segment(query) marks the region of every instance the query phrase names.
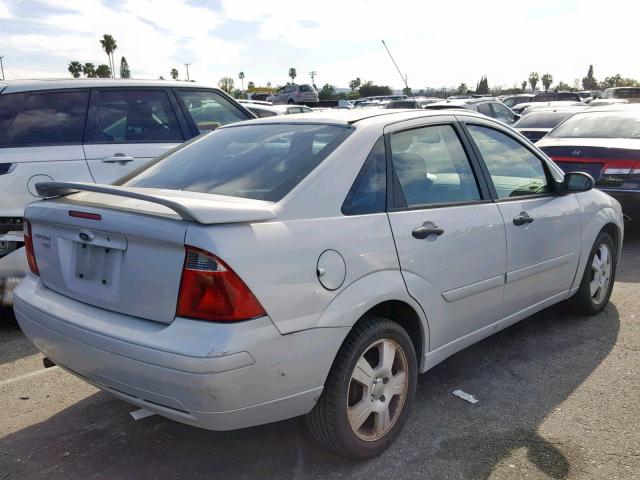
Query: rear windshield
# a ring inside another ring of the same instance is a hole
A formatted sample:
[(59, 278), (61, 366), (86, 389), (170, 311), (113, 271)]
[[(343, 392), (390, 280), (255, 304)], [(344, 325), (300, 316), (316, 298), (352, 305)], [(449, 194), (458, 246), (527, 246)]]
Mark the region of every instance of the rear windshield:
[(246, 125), (219, 129), (196, 140), (175, 151), (124, 183), (125, 186), (183, 190), (277, 202), (287, 194), (330, 154), (352, 131), (351, 127), (330, 125), (290, 124), (266, 124), (262, 125)]
[(534, 112), (536, 111), (530, 113), (514, 124), (514, 128), (553, 128), (568, 118), (575, 114), (575, 112)]
[(315, 92), (315, 90), (312, 86), (308, 85), (300, 85), (299, 89), (301, 93), (302, 92)]
[(636, 112), (602, 112), (580, 113), (575, 115), (549, 134), (550, 137), (561, 138), (621, 138), (640, 139), (640, 111)]

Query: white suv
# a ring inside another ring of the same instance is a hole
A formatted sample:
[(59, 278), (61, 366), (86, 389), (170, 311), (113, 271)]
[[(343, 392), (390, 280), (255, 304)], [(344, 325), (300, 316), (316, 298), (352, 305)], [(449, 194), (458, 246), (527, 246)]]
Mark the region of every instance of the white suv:
[(22, 218), (25, 206), (36, 198), (35, 183), (43, 181), (73, 181), (110, 183), (168, 150), (201, 133), (232, 122), (255, 118), (253, 114), (219, 89), (180, 82), (100, 79), (94, 80), (0, 81), (0, 303), (11, 304), (12, 290), (27, 269), (21, 247), (23, 243)]

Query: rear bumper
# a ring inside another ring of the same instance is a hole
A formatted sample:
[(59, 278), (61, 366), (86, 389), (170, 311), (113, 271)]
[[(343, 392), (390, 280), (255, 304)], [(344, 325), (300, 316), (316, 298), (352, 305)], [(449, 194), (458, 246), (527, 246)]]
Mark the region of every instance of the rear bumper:
[(235, 324), (218, 324), (178, 318), (170, 325), (129, 317), (90, 306), (55, 293), (43, 286), (37, 277), (28, 275), (14, 292), (14, 308), (17, 320), (25, 334), (44, 354), (63, 368), (121, 399), (177, 421), (212, 430), (229, 430), (267, 423), (308, 413), (314, 406), (334, 357), (346, 333), (342, 328), (315, 329), (282, 336), (268, 317)]

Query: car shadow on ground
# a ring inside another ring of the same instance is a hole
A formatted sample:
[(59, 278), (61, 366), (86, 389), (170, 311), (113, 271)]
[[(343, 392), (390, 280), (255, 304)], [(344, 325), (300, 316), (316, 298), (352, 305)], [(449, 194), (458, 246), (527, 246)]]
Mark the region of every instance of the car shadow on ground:
[(19, 329), (17, 322), (13, 314), (13, 310), (9, 307), (4, 307), (0, 306), (0, 365), (24, 358), (38, 353), (38, 351), (32, 343), (26, 339)]
[(616, 280), (620, 282), (636, 283), (640, 282), (640, 269), (638, 269), (638, 265), (640, 265), (640, 228), (636, 226), (634, 227), (630, 227), (624, 226), (628, 229), (625, 230), (624, 248), (618, 270), (616, 274)]
[[(129, 416), (132, 407), (103, 393), (94, 394), (42, 422), (9, 435), (0, 442), (0, 472), (9, 472), (12, 478), (32, 478), (47, 474), (47, 478), (223, 478), (227, 480), (249, 478), (389, 478), (486, 478), (496, 466), (516, 449), (525, 448), (530, 461), (544, 474), (555, 479), (565, 479), (572, 469), (563, 449), (539, 434), (538, 427), (598, 366), (611, 350), (619, 332), (619, 315), (613, 303), (595, 317), (579, 317), (558, 306), (543, 311), (455, 355), (420, 377), (416, 400), (404, 430), (394, 445), (380, 457), (367, 461), (350, 461), (325, 451), (310, 437), (301, 418), (233, 432), (211, 432), (179, 424), (156, 416), (135, 422)], [(480, 403), (472, 404), (451, 395), (458, 388), (475, 396)]]

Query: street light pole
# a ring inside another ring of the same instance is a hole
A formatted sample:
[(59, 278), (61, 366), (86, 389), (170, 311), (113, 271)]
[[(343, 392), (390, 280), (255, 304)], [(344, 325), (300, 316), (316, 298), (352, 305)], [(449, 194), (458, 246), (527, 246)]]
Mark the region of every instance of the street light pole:
[(191, 63), (186, 63), (185, 66), (186, 67), (187, 79), (188, 83), (190, 81), (189, 72), (189, 65), (190, 67)]
[(2, 73), (2, 80), (5, 80), (3, 65), (3, 63), (2, 61), (4, 57), (2, 56), (0, 56), (0, 69)]

